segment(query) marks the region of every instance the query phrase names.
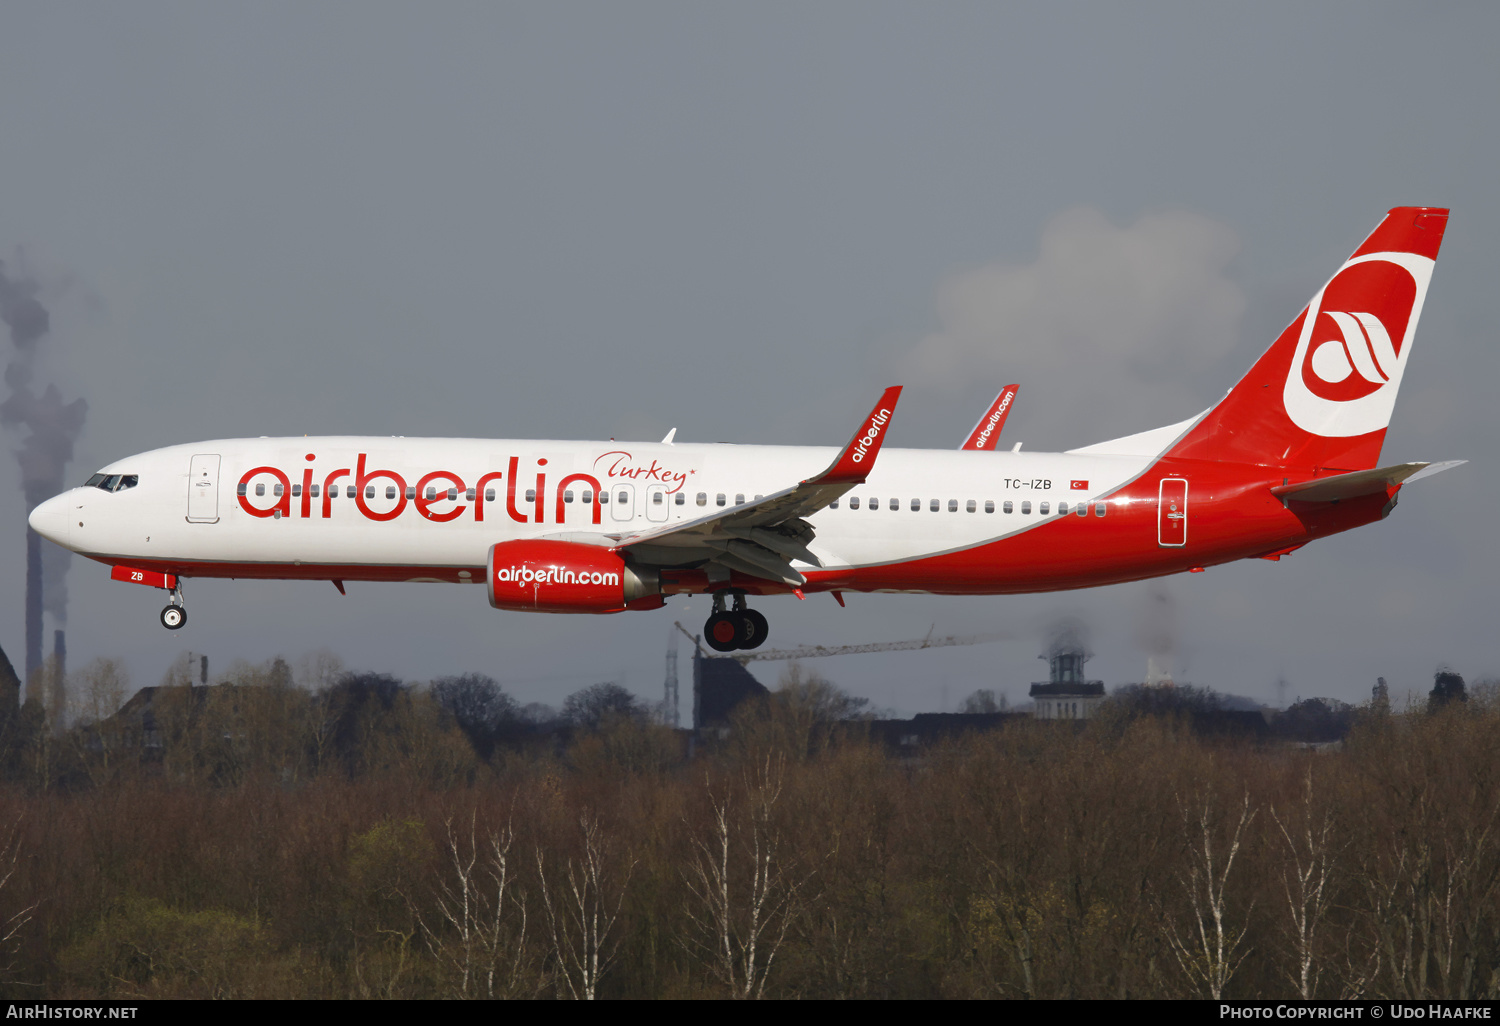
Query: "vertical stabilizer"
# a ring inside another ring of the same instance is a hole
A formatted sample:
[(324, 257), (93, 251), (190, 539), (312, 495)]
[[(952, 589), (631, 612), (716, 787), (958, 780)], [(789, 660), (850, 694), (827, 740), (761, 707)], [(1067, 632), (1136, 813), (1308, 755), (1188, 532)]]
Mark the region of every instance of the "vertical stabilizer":
[(1305, 468), (1367, 469), (1376, 465), (1410, 351), (1429, 282), (1447, 222), (1447, 208), (1400, 207), (1393, 209), (1246, 375), (1167, 455), (1175, 457)]

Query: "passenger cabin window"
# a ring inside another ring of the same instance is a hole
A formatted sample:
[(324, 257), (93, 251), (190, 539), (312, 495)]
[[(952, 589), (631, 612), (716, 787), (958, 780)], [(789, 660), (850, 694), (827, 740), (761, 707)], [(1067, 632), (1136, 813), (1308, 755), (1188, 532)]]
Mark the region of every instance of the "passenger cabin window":
[[(629, 497), (628, 493), (624, 491), (619, 491), (616, 496), (616, 503), (622, 505), (629, 505)], [(529, 498), (530, 493), (528, 493)]]
[(528, 502), (535, 502), (536, 497), (536, 493), (535, 489), (528, 489), (525, 493), (525, 500)]
[(284, 494), (284, 486), (278, 482), (273, 488), (273, 495), (279, 497)]
[(716, 493), (716, 506), (722, 507), (726, 505), (726, 493)]
[(471, 502), (475, 501), (476, 495), (476, 488), (471, 487), (466, 490), (466, 501)]
[(921, 500), (918, 498), (913, 498), (910, 502), (910, 509), (915, 512), (921, 510)]
[(564, 503), (572, 503), (574, 500), (574, 492), (570, 489), (564, 490)]
[(1069, 514), (1069, 507), (1068, 502), (1058, 502), (1058, 513), (1060, 516)]
[(685, 504), (686, 500), (686, 493), (680, 491), (675, 494), (675, 504), (680, 506)]
[(261, 483), (257, 483), (255, 487), (255, 494), (259, 497), (265, 495), (265, 486), (263, 482)]
[(940, 508), (940, 500), (936, 499), (931, 499), (929, 508), (931, 512), (939, 512)]
[(871, 497), (868, 502), (868, 508), (873, 511), (879, 509), (879, 498)]
[(966, 512), (973, 513), (977, 511), (977, 505), (976, 500), (971, 499), (966, 501)]
[(1106, 503), (1102, 501), (1095, 503), (1095, 515), (1098, 517), (1104, 517), (1106, 514)]
[(663, 495), (660, 491), (652, 493), (652, 501), (654, 505), (663, 505)]
[(830, 509), (839, 509), (839, 500), (835, 499), (829, 505)]
[(496, 497), (496, 491), (492, 488), (487, 488), (485, 491), (485, 501), (495, 501)]
[(397, 489), (394, 485), (386, 486), (385, 493), (386, 500), (395, 500), (397, 497)]
[(995, 512), (995, 504), (993, 500), (986, 500), (984, 509), (987, 514), (991, 514)]
[(312, 484), (310, 488), (309, 493), (310, 497), (315, 498), (320, 497), (320, 486), (317, 484)]
[(859, 509), (861, 500), (856, 496), (854, 497), (850, 497), (849, 502), (849, 507), (852, 509)]
[(736, 493), (734, 503), (735, 501), (735, 505), (744, 505), (745, 497), (743, 493)]
[(900, 507), (900, 500), (894, 497), (889, 500), (889, 507), (891, 511), (899, 511)]
[(302, 493), (302, 488), (301, 484), (292, 484), (292, 497), (300, 497)]
[(957, 512), (958, 508), (958, 502), (955, 498), (948, 500), (948, 512)]
[(1007, 500), (1003, 502), (1002, 509), (1003, 513), (1008, 514), (1012, 514), (1014, 511), (1014, 506), (1012, 501)]
[[(248, 491), (248, 484), (245, 482), (240, 482), (237, 488), (237, 494), (242, 497), (246, 496)], [(100, 477), (100, 475), (95, 475), (96, 477)]]
[(425, 491), (425, 500), (431, 501), (436, 499), (436, 488), (430, 485)]
[(1075, 512), (1077, 516), (1082, 517), (1087, 515), (1087, 503), (1078, 503), (1075, 508)]
[(707, 505), (707, 492), (699, 492), (696, 497), (696, 504), (701, 507)]
[(1031, 503), (1028, 499), (1021, 502), (1021, 514), (1026, 515), (1030, 515), (1032, 511), (1031, 508)]
[(1039, 514), (1044, 516), (1049, 514), (1050, 503), (1046, 501), (1040, 502), (1039, 510)]
[[(352, 485), (346, 485), (346, 497), (353, 500), (356, 496), (356, 486)], [(372, 496), (373, 494), (373, 486), (369, 490)]]
[[(581, 494), (581, 500), (583, 504), (592, 504), (594, 500), (594, 495), (592, 490), (584, 489)], [(449, 496), (450, 499), (454, 498), (454, 491), (450, 489)]]

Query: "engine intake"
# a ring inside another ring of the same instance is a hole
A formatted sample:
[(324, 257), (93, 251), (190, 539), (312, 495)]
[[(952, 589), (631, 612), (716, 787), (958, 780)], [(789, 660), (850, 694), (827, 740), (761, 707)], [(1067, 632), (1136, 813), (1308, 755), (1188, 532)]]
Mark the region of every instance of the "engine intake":
[(630, 566), (621, 555), (607, 548), (576, 542), (539, 539), (502, 542), (491, 547), (487, 562), (487, 590), (491, 607), (508, 610), (565, 613), (610, 613), (633, 609), (656, 609), (664, 604), (658, 571)]

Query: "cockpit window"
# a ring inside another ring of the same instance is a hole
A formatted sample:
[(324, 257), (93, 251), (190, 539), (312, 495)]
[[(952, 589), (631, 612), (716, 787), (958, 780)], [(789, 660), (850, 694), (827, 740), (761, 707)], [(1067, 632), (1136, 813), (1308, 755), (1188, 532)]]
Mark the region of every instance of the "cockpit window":
[(100, 473), (90, 477), (84, 487), (97, 487), (103, 490), (111, 492), (119, 491), (135, 487), (138, 483), (138, 475), (107, 475)]

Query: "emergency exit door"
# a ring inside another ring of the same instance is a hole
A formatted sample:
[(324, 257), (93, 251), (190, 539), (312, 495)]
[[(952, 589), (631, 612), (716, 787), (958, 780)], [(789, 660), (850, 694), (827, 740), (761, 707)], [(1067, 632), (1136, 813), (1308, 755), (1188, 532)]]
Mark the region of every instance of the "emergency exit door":
[(187, 520), (194, 523), (215, 523), (219, 519), (218, 508), (218, 483), (221, 457), (215, 454), (200, 454), (191, 456)]
[(1158, 528), (1159, 545), (1163, 547), (1180, 547), (1185, 545), (1187, 536), (1188, 481), (1178, 478), (1169, 478), (1160, 480), (1159, 491)]

